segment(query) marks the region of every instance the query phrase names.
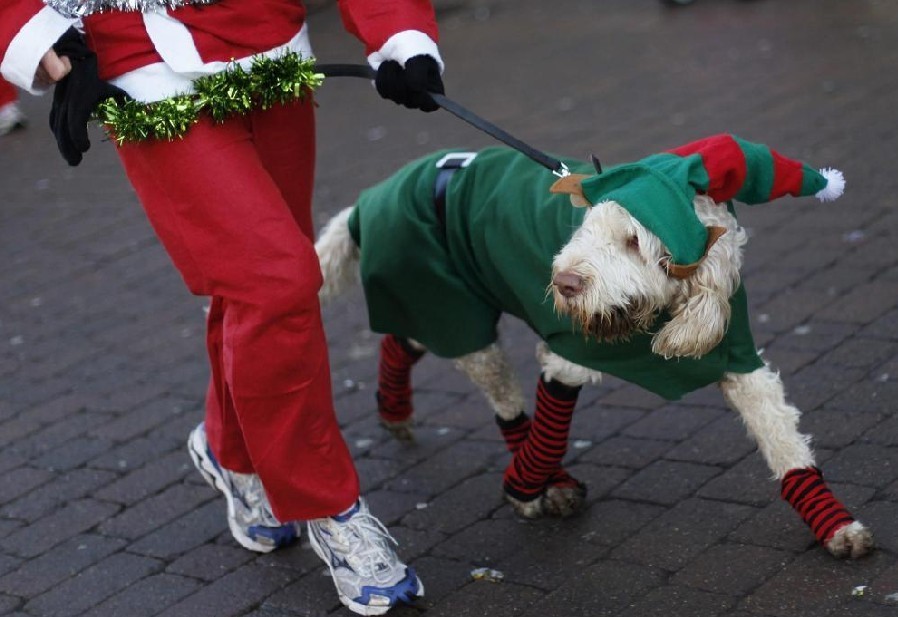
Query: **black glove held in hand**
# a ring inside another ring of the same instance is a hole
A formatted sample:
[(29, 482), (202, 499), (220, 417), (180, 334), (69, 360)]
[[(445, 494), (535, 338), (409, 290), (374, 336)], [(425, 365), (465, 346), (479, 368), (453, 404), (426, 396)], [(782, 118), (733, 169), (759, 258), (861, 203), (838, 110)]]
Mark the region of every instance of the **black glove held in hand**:
[(409, 108), (432, 112), (439, 108), (427, 92), (442, 94), (445, 92), (440, 72), (439, 66), (434, 58), (428, 55), (418, 55), (407, 60), (404, 69), (398, 62), (391, 60), (383, 62), (378, 68), (375, 79), (376, 89), (381, 96)]
[(123, 90), (99, 79), (96, 55), (88, 49), (80, 33), (71, 27), (52, 48), (60, 56), (67, 56), (71, 62), (72, 70), (67, 76), (56, 84), (49, 119), (51, 129), (56, 139), (60, 153), (70, 166), (76, 166), (81, 162), (83, 155), (90, 147), (87, 126), (91, 116), (98, 104), (111, 96), (121, 100), (127, 99), (127, 95)]

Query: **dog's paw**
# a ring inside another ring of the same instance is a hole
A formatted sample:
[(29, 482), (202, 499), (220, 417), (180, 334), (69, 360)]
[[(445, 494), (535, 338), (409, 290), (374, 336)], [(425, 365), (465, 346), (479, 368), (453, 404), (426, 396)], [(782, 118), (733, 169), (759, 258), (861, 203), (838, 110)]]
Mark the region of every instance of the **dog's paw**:
[(872, 532), (859, 522), (855, 521), (838, 529), (825, 546), (828, 551), (837, 558), (858, 558), (871, 552), (874, 547), (874, 540)]
[(543, 504), (542, 508), (545, 516), (564, 518), (572, 516), (583, 509), (587, 492), (586, 485), (569, 475), (566, 471), (562, 471), (559, 475), (552, 479), (542, 497)]
[(411, 419), (398, 421), (388, 421), (381, 418), (380, 423), (391, 435), (391, 436), (399, 441), (409, 443), (415, 441), (414, 432), (412, 428), (413, 422)]
[(517, 515), (526, 519), (537, 519), (544, 517), (543, 504), (543, 494), (531, 500), (523, 501), (512, 496), (504, 491), (504, 497), (510, 504)]

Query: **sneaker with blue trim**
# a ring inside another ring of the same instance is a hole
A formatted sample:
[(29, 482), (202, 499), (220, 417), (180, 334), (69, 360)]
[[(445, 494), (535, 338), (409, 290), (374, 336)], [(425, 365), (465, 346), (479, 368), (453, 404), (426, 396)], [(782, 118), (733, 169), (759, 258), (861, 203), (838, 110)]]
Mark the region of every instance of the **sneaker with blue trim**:
[(221, 467), (208, 446), (204, 423), (200, 423), (190, 434), (188, 441), (188, 450), (195, 465), (205, 480), (214, 488), (223, 493), (227, 501), (227, 517), (230, 530), (236, 541), (247, 549), (263, 553), (267, 553), (294, 543), (299, 537), (301, 530), (300, 523), (296, 522), (282, 523), (275, 518), (258, 475), (234, 472)]
[(382, 615), (399, 602), (410, 604), (424, 595), (423, 585), (413, 569), (403, 564), (392, 547), (397, 544), (380, 521), (370, 514), (367, 504), (361, 497), (351, 510), (337, 516), (308, 521), (309, 541), (314, 551), (328, 565), (341, 602), (355, 613), (362, 615)]

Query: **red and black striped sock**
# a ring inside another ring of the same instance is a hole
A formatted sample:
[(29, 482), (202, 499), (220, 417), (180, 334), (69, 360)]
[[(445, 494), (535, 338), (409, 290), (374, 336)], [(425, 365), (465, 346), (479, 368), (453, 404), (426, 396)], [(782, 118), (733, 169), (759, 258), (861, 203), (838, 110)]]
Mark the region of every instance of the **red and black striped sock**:
[(411, 371), (414, 364), (423, 356), (424, 352), (413, 349), (406, 340), (392, 335), (387, 335), (381, 340), (378, 380), (378, 389), (376, 395), (379, 415), (383, 421), (390, 423), (400, 422), (410, 418), (413, 412), (412, 402)]
[(792, 506), (810, 528), (820, 543), (826, 544), (839, 529), (855, 520), (842, 503), (837, 500), (824, 481), (821, 471), (816, 466), (790, 470), (782, 479), (781, 497)]
[(571, 387), (554, 380), (547, 381), (541, 376), (537, 387), (536, 404), (536, 411), (532, 420), (527, 440), (520, 446), (506, 470), (504, 478), (504, 488), (509, 495), (523, 501), (528, 501), (536, 498), (559, 472), (566, 474), (560, 466), (567, 449), (567, 444), (573, 411), (581, 388)]
[(527, 439), (531, 425), (531, 420), (523, 411), (517, 416), (510, 420), (505, 420), (496, 414), (495, 418), (504, 439), (508, 451), (512, 453), (516, 453)]

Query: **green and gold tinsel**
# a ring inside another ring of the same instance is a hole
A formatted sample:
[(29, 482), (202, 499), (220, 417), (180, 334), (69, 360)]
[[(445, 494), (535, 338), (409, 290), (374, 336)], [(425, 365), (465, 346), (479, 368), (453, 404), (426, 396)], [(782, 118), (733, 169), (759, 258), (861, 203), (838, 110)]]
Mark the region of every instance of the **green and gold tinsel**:
[(313, 58), (303, 58), (295, 52), (287, 52), (277, 58), (255, 57), (248, 72), (235, 62), (230, 63), (224, 71), (194, 80), (194, 94), (181, 95), (153, 103), (143, 103), (131, 99), (121, 102), (111, 98), (98, 105), (95, 117), (119, 144), (150, 139), (172, 139), (182, 137), (198, 120), (202, 113), (208, 114), (215, 122), (222, 122), (231, 115), (245, 114), (257, 107), (267, 109), (276, 104), (301, 100), (322, 83), (324, 76), (316, 72)]

